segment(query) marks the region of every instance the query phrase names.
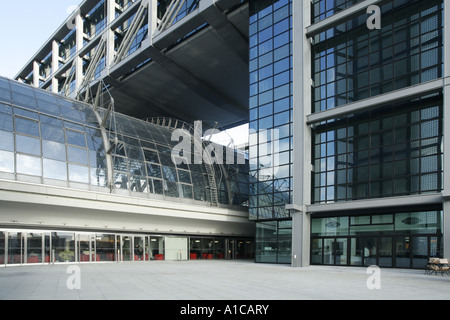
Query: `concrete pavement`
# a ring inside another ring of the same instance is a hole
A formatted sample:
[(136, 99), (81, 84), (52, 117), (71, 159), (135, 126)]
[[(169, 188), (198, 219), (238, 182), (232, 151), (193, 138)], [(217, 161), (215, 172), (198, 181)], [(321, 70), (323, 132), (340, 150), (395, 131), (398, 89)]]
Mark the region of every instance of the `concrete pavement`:
[(285, 265), (256, 264), (252, 262), (240, 261), (204, 261), (199, 260), (182, 262), (168, 261), (58, 265), (5, 267), (0, 268), (0, 300), (197, 300), (375, 300), (414, 300), (419, 299), (444, 300), (450, 298), (450, 277), (446, 275), (425, 275), (423, 270), (380, 269), (379, 278), (377, 273), (367, 273), (367, 268), (312, 266), (305, 268), (295, 268)]

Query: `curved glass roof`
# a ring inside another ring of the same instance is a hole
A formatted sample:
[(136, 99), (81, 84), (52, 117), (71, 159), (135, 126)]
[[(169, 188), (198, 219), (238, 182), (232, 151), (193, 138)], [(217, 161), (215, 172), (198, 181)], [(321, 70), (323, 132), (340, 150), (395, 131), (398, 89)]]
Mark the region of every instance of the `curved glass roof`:
[(248, 199), (248, 165), (239, 165), (175, 164), (171, 157), (172, 148), (179, 142), (171, 142), (172, 132), (177, 128), (151, 123), (121, 114), (113, 113), (102, 128), (100, 124), (107, 111), (103, 109), (94, 110), (93, 106), (81, 102), (68, 99), (15, 81), (0, 77), (0, 178), (21, 181), (98, 191), (107, 191), (129, 195), (163, 199), (167, 197), (202, 203), (246, 206)]

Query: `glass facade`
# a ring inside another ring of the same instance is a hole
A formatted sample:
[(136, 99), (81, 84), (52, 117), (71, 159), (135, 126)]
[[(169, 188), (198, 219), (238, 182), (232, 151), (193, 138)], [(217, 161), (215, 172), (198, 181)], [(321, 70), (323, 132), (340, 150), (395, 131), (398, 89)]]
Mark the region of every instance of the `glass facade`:
[(292, 220), (279, 220), (277, 221), (267, 221), (257, 222), (256, 231), (257, 229), (256, 240), (256, 256), (255, 258), (256, 262), (273, 263), (291, 263), (292, 232)]
[[(254, 240), (250, 238), (218, 237), (183, 237), (141, 234), (94, 233), (65, 231), (37, 230), (0, 230), (0, 265), (37, 264), (70, 263), (122, 262), (171, 260), (195, 260), (199, 259), (212, 260), (221, 260), (254, 259)], [(168, 257), (170, 252), (166, 246), (167, 241), (177, 239), (179, 244), (189, 248), (190, 256), (177, 257), (173, 258)]]
[[(314, 36), (312, 49), (313, 53), (313, 111), (318, 112), (395, 90), (437, 79), (442, 77), (443, 63), (443, 44), (442, 39), (443, 25), (442, 10), (443, 6), (442, 1), (401, 1), (395, 0), (381, 6), (382, 26), (381, 30), (368, 30), (366, 26), (367, 13)], [(330, 12), (320, 6), (320, 14)]]
[(315, 126), (314, 131), (314, 153), (313, 203), (322, 203), (394, 196), (440, 192), (442, 188), (442, 94), (434, 94), (420, 99), (410, 100), (393, 105), (351, 115)]
[(355, 4), (364, 0), (311, 0), (312, 6), (312, 17), (311, 21), (314, 23), (318, 22), (339, 12), (350, 7)]
[[(289, 217), (289, 212), (285, 209), (285, 205), (291, 203), (292, 193), (291, 189), (292, 171), (292, 24), (292, 1), (286, 0), (278, 1), (250, 1), (250, 25), (249, 29), (250, 43), (250, 131), (249, 148), (250, 170), (250, 196), (249, 207), (250, 219), (258, 220), (285, 219)], [(284, 258), (285, 251), (276, 249), (279, 245), (271, 246), (270, 251), (258, 248), (256, 252), (256, 262), (286, 262)], [(257, 241), (259, 247), (265, 240), (265, 225), (257, 222)], [(276, 225), (278, 221), (266, 222)]]
[[(430, 91), (421, 97), (399, 96), (395, 103), (389, 102), (372, 106), (368, 98), (442, 78), (443, 74), (443, 1), (394, 0), (381, 2), (381, 29), (369, 30), (365, 24), (369, 15), (365, 12), (345, 20), (312, 37), (312, 110), (316, 113), (363, 100), (368, 99), (366, 108), (311, 125), (312, 139), (312, 187), (311, 202), (316, 205), (346, 201), (426, 194), (440, 194), (443, 187), (443, 92)], [(381, 267), (424, 268), (430, 257), (443, 257), (442, 225), (443, 213), (441, 204), (428, 204), (402, 210), (370, 207), (360, 210), (319, 213), (311, 216), (311, 264), (326, 265), (362, 266), (377, 265)], [(360, 1), (314, 1), (312, 5), (312, 20), (317, 22)]]
[[(5, 179), (109, 192), (110, 188), (121, 194), (157, 197), (179, 198), (209, 204), (215, 199), (217, 192), (217, 203), (225, 205), (248, 206), (248, 165), (224, 165), (215, 163), (208, 169), (205, 164), (184, 164), (176, 165), (171, 153), (173, 148), (180, 142), (171, 141), (174, 129), (114, 113), (104, 128), (99, 125), (99, 119), (104, 119), (107, 111), (99, 108), (95, 112), (91, 105), (71, 100), (0, 77), (0, 176)], [(107, 160), (110, 156), (112, 165), (109, 170)], [(108, 143), (112, 146), (108, 151), (105, 147)]]
[(377, 265), (383, 267), (416, 268), (424, 268), (430, 257), (441, 257), (442, 251), (442, 210), (424, 211), (401, 212), (355, 216), (339, 216), (331, 214), (325, 217), (312, 218), (311, 264), (358, 266), (364, 266)]

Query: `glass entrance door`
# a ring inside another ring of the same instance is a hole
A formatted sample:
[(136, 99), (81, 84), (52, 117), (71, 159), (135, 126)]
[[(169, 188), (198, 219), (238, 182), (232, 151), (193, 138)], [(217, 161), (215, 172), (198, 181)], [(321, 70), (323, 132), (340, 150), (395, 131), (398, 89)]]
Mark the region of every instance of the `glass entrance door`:
[(26, 263), (41, 263), (43, 262), (42, 257), (42, 249), (43, 251), (42, 242), (42, 233), (36, 232), (37, 233), (29, 232), (27, 233), (26, 234), (26, 244), (25, 242), (27, 254), (26, 255), (27, 260)]
[(410, 268), (411, 266), (411, 261), (410, 240), (410, 236), (399, 236), (397, 237), (396, 238), (396, 267), (405, 268)]
[(378, 262), (378, 266), (383, 267), (392, 267), (393, 265), (393, 237), (380, 237), (379, 240)]
[(376, 265), (377, 263), (377, 237), (364, 237), (363, 240), (364, 245), (363, 249), (364, 259), (363, 265), (366, 266)]
[(121, 235), (120, 238), (120, 261), (132, 261), (132, 236), (125, 235)]
[(333, 250), (335, 258), (335, 264), (338, 265), (347, 265), (348, 261), (347, 256), (348, 248), (347, 244), (348, 242), (347, 238), (339, 238), (334, 242), (333, 249), (335, 250)]
[(134, 239), (134, 261), (144, 261), (144, 250), (145, 246), (144, 241), (144, 237), (140, 236), (135, 236)]
[(428, 237), (424, 236), (418, 236), (412, 238), (412, 258), (413, 268), (423, 268), (427, 265), (428, 259)]
[[(348, 238), (330, 238), (323, 240), (323, 263), (327, 265), (348, 265)], [(316, 250), (315, 255), (317, 259), (321, 254)], [(318, 249), (320, 246), (320, 244), (316, 243)]]

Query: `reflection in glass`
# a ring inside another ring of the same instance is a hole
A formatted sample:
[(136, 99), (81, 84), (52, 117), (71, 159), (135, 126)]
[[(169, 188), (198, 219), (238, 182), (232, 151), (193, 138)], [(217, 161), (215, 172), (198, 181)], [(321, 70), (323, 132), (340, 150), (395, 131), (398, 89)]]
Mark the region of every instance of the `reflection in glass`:
[(52, 141), (42, 140), (43, 154), (44, 158), (46, 158), (55, 160), (66, 161), (66, 149), (64, 144)]
[(14, 173), (14, 153), (10, 152), (2, 151), (0, 151), (0, 171), (3, 172)]
[(16, 160), (17, 173), (22, 174), (38, 176), (42, 176), (42, 173), (41, 158), (34, 157), (18, 154), (16, 156), (17, 162)]
[(40, 136), (39, 131), (39, 123), (36, 121), (25, 119), (26, 118), (15, 117), (15, 130), (17, 133), (21, 133), (32, 136), (38, 137)]
[(67, 153), (69, 162), (72, 162), (80, 164), (88, 165), (87, 150), (85, 149), (80, 148), (71, 146), (67, 146)]
[(98, 261), (116, 261), (115, 255), (116, 253), (115, 245), (115, 241), (114, 240), (115, 236), (111, 234), (96, 234), (96, 253), (99, 259)]
[(410, 237), (408, 236), (398, 236), (400, 237), (396, 237), (396, 266), (399, 267), (408, 268), (411, 266), (411, 262), (410, 241)]
[(164, 239), (163, 237), (159, 237), (151, 236), (150, 239), (149, 243), (149, 247), (146, 248), (146, 252), (148, 253), (150, 261), (151, 260), (160, 260), (162, 256), (163, 258), (164, 252)]
[(22, 263), (23, 261), (23, 252), (24, 248), (22, 234), (21, 232), (8, 232), (8, 264), (15, 264)]
[(88, 234), (79, 234), (78, 237), (78, 261), (81, 262), (90, 262), (92, 258), (92, 261), (95, 261), (94, 256), (94, 252), (91, 251), (91, 236)]
[(23, 259), (24, 245), (23, 241), (22, 234), (21, 232), (8, 232), (8, 264), (20, 264), (24, 262)]
[(89, 169), (90, 168), (81, 166), (70, 164), (69, 165), (69, 180), (74, 182), (85, 183), (89, 183)]
[(131, 261), (132, 259), (132, 240), (131, 236), (121, 236), (121, 261)]
[(27, 253), (27, 263), (41, 263), (43, 262), (42, 257), (42, 233), (33, 233), (29, 232), (26, 237)]
[(67, 166), (66, 162), (56, 161), (55, 160), (43, 159), (43, 174), (44, 178), (54, 179), (56, 180), (67, 181)]
[(14, 151), (14, 137), (12, 133), (3, 131), (0, 131), (0, 150), (10, 151)]
[(145, 249), (144, 241), (144, 237), (139, 236), (135, 236), (137, 237), (134, 237), (134, 261), (142, 261), (146, 260), (145, 257), (144, 249)]
[(6, 238), (5, 232), (1, 231), (0, 232), (0, 265), (2, 265), (6, 263), (5, 258), (5, 236)]
[(40, 156), (41, 154), (41, 141), (38, 139), (20, 135), (16, 135), (16, 150), (19, 152)]
[(54, 262), (75, 262), (75, 234), (71, 233), (59, 232), (52, 232), (52, 249), (54, 253)]

